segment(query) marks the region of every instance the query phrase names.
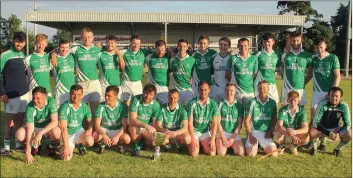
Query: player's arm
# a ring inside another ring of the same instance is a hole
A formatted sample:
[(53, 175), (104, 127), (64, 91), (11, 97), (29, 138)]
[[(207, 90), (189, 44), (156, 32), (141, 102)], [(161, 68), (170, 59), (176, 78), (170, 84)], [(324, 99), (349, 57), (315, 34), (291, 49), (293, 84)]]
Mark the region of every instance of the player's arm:
[(334, 76), (334, 81), (332, 87), (338, 87), (341, 79), (340, 69), (335, 69), (333, 70)]
[(350, 111), (348, 105), (345, 103), (343, 103), (344, 107), (343, 108), (343, 118), (342, 116), (343, 121), (343, 125), (339, 131), (337, 132), (340, 133), (341, 135), (343, 134), (348, 130), (350, 129), (351, 125)]
[(214, 142), (216, 138), (217, 128), (219, 124), (221, 119), (220, 116), (220, 112), (219, 112), (217, 104), (214, 104), (213, 108), (212, 119), (211, 128), (210, 126), (211, 134), (211, 141)]
[(284, 128), (283, 124), (283, 120), (277, 120), (276, 125), (276, 131), (281, 133), (282, 134), (286, 136), (290, 136), (291, 135), (287, 132), (286, 128)]
[(225, 139), (224, 131), (222, 126), (221, 123), (221, 117), (219, 117), (219, 119), (217, 121), (217, 133), (219, 134), (220, 138)]
[(234, 138), (235, 139), (239, 134), (242, 128), (243, 120), (243, 118), (242, 117), (238, 117), (238, 121), (237, 119), (238, 124), (235, 130), (234, 131), (233, 136), (232, 134), (232, 138)]
[(27, 122), (26, 125), (26, 137), (25, 144), (26, 142), (25, 147), (26, 147), (25, 150), (25, 162), (28, 164), (32, 163), (34, 161), (32, 156), (31, 154), (31, 150), (32, 142), (31, 144), (32, 138), (32, 137), (34, 130), (34, 123)]
[(95, 131), (104, 137), (105, 136), (107, 136), (106, 133), (105, 129), (101, 126), (102, 118), (100, 117), (96, 117), (94, 121), (94, 127)]
[(38, 135), (43, 135), (45, 134), (54, 128), (58, 126), (58, 114), (56, 113), (54, 113), (50, 115), (51, 122), (39, 132), (38, 131), (37, 135), (40, 134)]
[[(68, 150), (69, 149), (68, 136), (67, 121), (68, 120), (64, 120), (60, 119), (59, 124), (59, 126), (61, 130), (61, 134), (64, 148), (64, 150)], [(63, 155), (64, 159), (65, 157), (66, 156), (68, 155)]]
[(303, 108), (302, 112), (298, 113), (300, 114), (298, 120), (299, 118), (300, 123), (301, 121), (301, 125), (300, 129), (295, 130), (296, 134), (301, 134), (308, 133), (309, 129), (308, 121), (307, 121), (306, 117), (306, 113), (304, 109)]
[(232, 56), (228, 59), (226, 67), (225, 77), (229, 83), (231, 80), (231, 74), (232, 68), (233, 60)]
[(91, 110), (88, 106), (87, 104), (86, 107), (87, 105), (85, 115), (84, 117), (88, 124), (88, 127), (86, 131), (85, 132), (85, 136), (91, 136), (93, 131), (93, 124), (94, 124), (92, 120), (92, 115)]
[(116, 46), (114, 49), (115, 52), (118, 57), (119, 61), (119, 65), (121, 69), (121, 70), (125, 69), (125, 62), (122, 55), (120, 51)]
[(129, 112), (130, 124), (133, 126), (145, 128), (149, 127), (147, 125), (149, 124), (145, 124), (138, 120), (137, 117), (137, 112)]
[(305, 79), (305, 85), (312, 79), (313, 75), (312, 59), (312, 58), (311, 56), (307, 58), (308, 63), (307, 66), (307, 73)]
[(266, 138), (272, 138), (273, 132), (275, 128), (277, 121), (277, 109), (276, 104), (273, 110), (273, 114), (274, 113), (271, 118), (271, 124), (270, 129), (266, 132), (265, 137)]
[(250, 135), (251, 134), (252, 136), (251, 121), (251, 115), (249, 114), (248, 113), (245, 117), (244, 123), (245, 129), (247, 134)]
[(253, 81), (255, 81), (258, 71), (258, 58), (259, 57), (255, 56), (256, 60), (255, 58), (255, 63), (253, 71)]
[(161, 110), (157, 117), (157, 118), (153, 125), (156, 129), (158, 132), (165, 133), (169, 130), (165, 128), (163, 128), (162, 123), (164, 118), (163, 115), (163, 110)]

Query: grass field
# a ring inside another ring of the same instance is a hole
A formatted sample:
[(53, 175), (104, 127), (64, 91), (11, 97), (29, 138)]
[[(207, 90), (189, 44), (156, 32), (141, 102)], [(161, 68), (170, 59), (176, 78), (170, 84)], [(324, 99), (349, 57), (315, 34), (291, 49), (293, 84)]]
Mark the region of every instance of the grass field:
[[(296, 157), (290, 154), (286, 153), (278, 158), (271, 157), (258, 161), (254, 158), (242, 157), (237, 157), (231, 154), (224, 156), (218, 156), (210, 157), (202, 154), (195, 158), (192, 158), (185, 153), (179, 154), (175, 152), (167, 153), (162, 153), (162, 159), (158, 161), (151, 161), (150, 156), (154, 153), (150, 150), (142, 151), (142, 156), (138, 157), (132, 157), (128, 154), (121, 154), (115, 149), (106, 150), (103, 155), (99, 155), (89, 149), (88, 154), (83, 157), (77, 155), (78, 151), (75, 149), (75, 154), (72, 160), (68, 162), (61, 161), (57, 158), (53, 159), (46, 156), (35, 156), (35, 164), (29, 165), (24, 164), (24, 154), (20, 153), (15, 153), (10, 156), (5, 157), (1, 157), (1, 177), (105, 177), (118, 177), (122, 176), (133, 177), (237, 177), (352, 177), (352, 151), (351, 142), (343, 151), (343, 157), (337, 158), (331, 154), (332, 150), (337, 143), (328, 141), (328, 152), (324, 153), (319, 151), (316, 157), (310, 156), (306, 150), (301, 151), (299, 156)], [(350, 80), (343, 80), (340, 85), (344, 90), (344, 97), (346, 102), (351, 106), (351, 97), (352, 89)], [(306, 87), (307, 95), (307, 115), (309, 115), (309, 109), (311, 101), (311, 96), (312, 82)], [(281, 91), (282, 81), (278, 79), (277, 83), (278, 89)], [(2, 124), (4, 115), (2, 106), (1, 122)], [(2, 146), (3, 130), (0, 134), (1, 137), (0, 142)], [(242, 138), (246, 137), (242, 131)], [(261, 152), (257, 157), (262, 156)], [(3, 129), (3, 123), (0, 128)]]

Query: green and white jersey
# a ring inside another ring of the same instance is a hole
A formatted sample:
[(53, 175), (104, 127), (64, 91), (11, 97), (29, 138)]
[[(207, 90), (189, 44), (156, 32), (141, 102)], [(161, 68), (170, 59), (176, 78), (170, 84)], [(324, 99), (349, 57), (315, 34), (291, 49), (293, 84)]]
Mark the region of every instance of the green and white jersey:
[(211, 77), (211, 76), (213, 72), (213, 59), (212, 57), (217, 54), (217, 51), (216, 51), (212, 49), (207, 49), (205, 53), (202, 54), (199, 50), (193, 51), (191, 54), (191, 56), (195, 58), (195, 69), (193, 73), (193, 82), (195, 83), (196, 87), (200, 81), (205, 81), (211, 85), (212, 82)]
[(254, 91), (253, 80), (254, 76), (258, 69), (258, 60), (256, 56), (252, 55), (249, 53), (248, 57), (244, 60), (241, 58), (240, 54), (235, 55), (230, 57), (227, 63), (227, 70), (228, 72), (232, 72), (232, 81), (230, 82), (234, 82), (236, 84), (237, 88), (238, 91), (243, 94), (247, 93), (253, 93)]
[(25, 119), (26, 123), (34, 123), (34, 127), (37, 128), (43, 128), (47, 126), (51, 121), (51, 114), (56, 114), (58, 111), (56, 104), (56, 102), (53, 98), (48, 96), (46, 99), (46, 102), (44, 106), (40, 109), (36, 107), (35, 106), (33, 102), (34, 101), (29, 102), (29, 103), (26, 108), (25, 115)]
[(117, 101), (115, 106), (113, 107), (115, 108), (110, 108), (109, 105), (105, 104), (105, 102), (100, 103), (97, 108), (95, 116), (96, 118), (100, 118), (102, 119), (101, 123), (102, 127), (111, 130), (117, 130), (123, 127), (123, 119), (129, 118), (128, 117), (128, 108), (126, 104), (120, 101)]
[(141, 81), (143, 76), (143, 70), (146, 57), (147, 56), (151, 53), (153, 52), (145, 49), (141, 49), (135, 52), (134, 52), (129, 49), (126, 52), (122, 51), (123, 58), (125, 62), (125, 68), (123, 71), (123, 80), (128, 81)]
[(67, 122), (68, 134), (71, 135), (82, 128), (82, 123), (84, 119), (90, 120), (92, 116), (91, 111), (88, 105), (82, 102), (80, 102), (79, 106), (77, 109), (73, 108), (72, 103), (71, 105), (70, 101), (67, 101), (61, 105), (59, 109), (59, 120), (66, 120)]
[(120, 76), (119, 65), (118, 56), (114, 53), (116, 52), (110, 53), (106, 51), (105, 51), (98, 54), (99, 58), (98, 56), (99, 76), (99, 80), (102, 86), (112, 86), (110, 85), (120, 86)]
[(283, 122), (283, 127), (286, 128), (298, 129), (301, 128), (301, 124), (307, 122), (306, 114), (304, 106), (298, 106), (297, 110), (295, 111), (294, 115), (291, 115), (289, 110), (289, 106), (288, 104), (285, 106), (281, 107), (278, 113), (278, 120), (284, 121)]
[(172, 58), (170, 61), (170, 66), (173, 78), (173, 82), (174, 88), (175, 88), (180, 91), (187, 90), (191, 90), (191, 85), (189, 82), (193, 72), (195, 64), (195, 60), (192, 56), (186, 55), (187, 56), (183, 59), (178, 58), (180, 57)]
[(147, 56), (146, 60), (146, 64), (148, 68), (149, 83), (151, 83), (156, 86), (168, 86), (169, 84), (169, 62), (170, 58), (166, 53), (164, 57), (159, 58), (155, 55), (157, 54), (151, 54)]
[(312, 60), (313, 70), (313, 79), (314, 81), (313, 86), (313, 90), (317, 92), (328, 92), (329, 90), (332, 86), (335, 78), (334, 75), (334, 70), (339, 69), (340, 69), (340, 64), (338, 59), (336, 55), (330, 53), (326, 53), (325, 57), (321, 59), (318, 55), (314, 55)]
[(82, 45), (71, 48), (71, 53), (73, 53), (75, 57), (75, 65), (77, 73), (76, 80), (77, 81), (85, 81), (96, 80), (98, 79), (97, 70), (97, 63), (99, 55), (99, 53), (103, 50), (93, 45), (91, 47), (87, 48)]
[(40, 86), (46, 88), (47, 92), (51, 94), (50, 79), (50, 74), (51, 66), (49, 62), (49, 57), (47, 53), (43, 53), (42, 55), (35, 53), (33, 53), (25, 58), (25, 65), (28, 72), (28, 76), (30, 85), (30, 90), (33, 90), (35, 87)]
[(282, 65), (284, 68), (284, 74), (283, 78), (284, 82), (283, 86), (288, 90), (293, 90), (304, 89), (306, 69), (312, 66), (312, 56), (307, 52), (302, 49), (301, 52), (300, 52), (296, 54), (292, 51), (291, 50), (288, 54), (284, 53), (282, 56)]
[(237, 103), (235, 99), (232, 104), (230, 104), (225, 100), (223, 101), (221, 101), (219, 105), (219, 110), (221, 117), (221, 125), (224, 131), (225, 132), (230, 133), (234, 133), (235, 130), (238, 125), (243, 123), (238, 123), (238, 118), (244, 118), (244, 109), (242, 104), (241, 103)]
[(194, 97), (188, 104), (188, 117), (192, 117), (194, 130), (196, 132), (202, 133), (206, 133), (209, 129), (210, 125), (212, 122), (215, 116), (219, 116), (220, 115), (217, 104), (213, 99), (209, 98), (208, 97), (207, 103), (203, 106), (201, 105), (199, 101), (199, 97)]
[(58, 94), (62, 94), (69, 93), (70, 91), (71, 86), (75, 84), (75, 73), (74, 75), (75, 62), (74, 55), (71, 53), (67, 54), (69, 55), (63, 56), (57, 56), (57, 66), (53, 68), (53, 74), (56, 82), (55, 86), (55, 90)]
[(229, 59), (231, 56), (231, 54), (229, 53), (225, 56), (223, 56), (219, 53), (212, 57), (211, 61), (213, 61), (213, 76), (214, 74), (213, 81), (214, 85), (218, 86), (219, 87), (225, 87), (228, 82), (226, 78), (225, 77), (227, 63)]
[(162, 123), (162, 127), (172, 131), (175, 131), (180, 129), (183, 127), (182, 122), (186, 120), (187, 121), (188, 119), (186, 110), (181, 106), (178, 103), (176, 107), (173, 111), (170, 110), (169, 105), (170, 104), (165, 104), (164, 106), (163, 104), (161, 111), (160, 111), (158, 116), (157, 119), (158, 122)]
[(259, 131), (266, 132), (270, 129), (272, 121), (272, 117), (277, 115), (277, 106), (276, 101), (275, 101), (269, 97), (267, 99), (265, 103), (261, 102), (259, 97), (257, 96), (249, 101), (245, 111), (245, 117), (250, 116), (252, 121), (252, 129), (255, 130)]
[(261, 51), (258, 51), (253, 54), (258, 57), (258, 68), (259, 72), (257, 74), (255, 81), (255, 85), (260, 81), (265, 80), (269, 82), (269, 84), (276, 84), (275, 73), (276, 68), (281, 65), (281, 54), (280, 54), (277, 52), (273, 51), (269, 54), (265, 50)]
[(156, 100), (152, 100), (149, 104), (144, 104), (142, 100), (142, 95), (139, 100), (136, 96), (135, 96), (132, 101), (129, 108), (129, 112), (137, 112), (137, 119), (142, 122), (146, 124), (150, 124), (151, 125), (153, 120), (156, 119), (160, 111), (160, 105)]

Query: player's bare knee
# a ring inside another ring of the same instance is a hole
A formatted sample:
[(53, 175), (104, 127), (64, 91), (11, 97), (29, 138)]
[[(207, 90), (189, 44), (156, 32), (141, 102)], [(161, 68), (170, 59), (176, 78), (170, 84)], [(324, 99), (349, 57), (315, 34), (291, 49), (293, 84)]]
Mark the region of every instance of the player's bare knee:
[(343, 134), (342, 136), (342, 140), (346, 142), (348, 142), (352, 140), (352, 136), (351, 131), (348, 130), (348, 131)]
[(54, 140), (59, 140), (61, 137), (61, 129), (58, 127), (56, 127), (52, 129), (51, 132), (50, 136), (51, 138), (49, 139)]
[(16, 137), (17, 141), (21, 142), (25, 141), (26, 132), (24, 128), (23, 127), (19, 128), (16, 132)]
[(128, 145), (131, 141), (131, 140), (130, 136), (126, 134), (127, 135), (124, 135), (122, 140), (123, 142), (123, 144)]
[(83, 144), (87, 147), (92, 147), (94, 145), (94, 141), (93, 137), (89, 136), (85, 138), (85, 144)]
[(318, 136), (318, 130), (315, 128), (311, 127), (309, 131), (310, 138), (314, 139), (318, 137), (317, 134)]

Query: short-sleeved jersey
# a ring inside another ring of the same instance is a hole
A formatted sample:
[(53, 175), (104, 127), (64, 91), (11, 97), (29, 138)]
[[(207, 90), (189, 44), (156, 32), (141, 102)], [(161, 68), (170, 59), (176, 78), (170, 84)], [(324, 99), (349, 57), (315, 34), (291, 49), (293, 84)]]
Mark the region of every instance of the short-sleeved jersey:
[(170, 58), (166, 53), (164, 57), (157, 57), (156, 54), (151, 54), (147, 56), (146, 60), (146, 64), (148, 68), (149, 83), (151, 83), (156, 86), (168, 86), (169, 84), (169, 62)]
[(314, 55), (312, 63), (313, 67), (313, 90), (317, 92), (328, 92), (329, 90), (332, 86), (335, 78), (334, 74), (334, 70), (339, 69), (340, 69), (340, 64), (338, 59), (336, 55), (330, 53), (326, 53), (326, 55), (322, 60), (318, 55)]
[(147, 56), (153, 52), (145, 49), (141, 49), (136, 52), (134, 52), (129, 49), (125, 52), (122, 52), (123, 58), (125, 62), (125, 68), (123, 71), (123, 80), (128, 81), (140, 81), (142, 80), (143, 72), (144, 65), (146, 56)]
[(180, 57), (172, 58), (170, 61), (170, 68), (172, 73), (173, 79), (173, 87), (180, 91), (187, 90), (191, 89), (191, 85), (190, 85), (189, 81), (192, 76), (195, 64), (195, 60), (192, 56), (186, 55), (187, 56), (183, 59), (178, 58)]
[(236, 84), (237, 88), (238, 91), (243, 94), (246, 93), (253, 93), (254, 91), (253, 80), (254, 76), (258, 69), (258, 62), (257, 57), (249, 53), (247, 59), (243, 60), (240, 55), (240, 54), (235, 55), (230, 57), (227, 63), (227, 68), (226, 68), (228, 72), (232, 72), (232, 78), (231, 82), (233, 82)]
[(56, 114), (58, 111), (55, 100), (51, 97), (48, 96), (46, 99), (46, 102), (44, 106), (40, 109), (36, 107), (32, 101), (28, 104), (25, 113), (25, 119), (26, 123), (34, 123), (34, 127), (37, 128), (43, 128), (47, 126), (51, 121), (51, 114)]
[(209, 127), (213, 120), (215, 116), (219, 116), (220, 115), (217, 104), (213, 99), (209, 98), (204, 106), (201, 105), (199, 101), (199, 97), (196, 97), (189, 101), (187, 108), (188, 110), (188, 117), (192, 117), (193, 121), (194, 132), (195, 131), (201, 133), (205, 133), (209, 131)]
[(283, 79), (284, 85), (283, 83), (284, 88), (288, 89), (289, 90), (293, 90), (304, 89), (306, 69), (312, 66), (312, 56), (307, 52), (303, 50), (300, 50), (302, 51), (297, 54), (296, 54), (292, 51), (287, 54), (285, 52), (282, 56), (282, 65), (284, 68), (284, 74)]
[(294, 114), (295, 115), (291, 115), (289, 110), (289, 106), (288, 104), (285, 106), (281, 107), (278, 113), (278, 120), (284, 121), (283, 122), (283, 127), (286, 128), (299, 129), (301, 128), (301, 124), (307, 122), (306, 114), (304, 106), (299, 106)]
[(195, 83), (196, 87), (200, 81), (205, 81), (211, 85), (212, 82), (211, 77), (213, 70), (213, 64), (212, 57), (218, 52), (212, 49), (206, 49), (206, 52), (202, 54), (199, 50), (193, 51), (191, 54), (191, 56), (195, 58), (195, 68), (193, 72), (193, 82)]
[(228, 133), (234, 133), (235, 130), (238, 125), (243, 123), (238, 123), (238, 118), (243, 118), (244, 116), (244, 109), (242, 104), (241, 103), (237, 103), (235, 99), (232, 104), (227, 103), (229, 102), (225, 100), (219, 103), (219, 110), (221, 117), (221, 125), (224, 131)]
[(277, 114), (277, 105), (275, 101), (269, 97), (267, 99), (265, 103), (261, 102), (259, 97), (257, 96), (249, 101), (245, 111), (245, 117), (250, 116), (252, 121), (252, 126), (253, 130), (257, 130), (259, 131), (266, 132), (270, 129), (272, 122), (272, 117), (276, 116)]
[(142, 95), (140, 99), (139, 99), (135, 96), (132, 101), (129, 108), (129, 112), (137, 112), (137, 119), (142, 122), (146, 124), (152, 124), (153, 120), (156, 119), (160, 111), (160, 105), (156, 100), (152, 100), (149, 104), (144, 104), (142, 100)]
[(70, 102), (71, 101), (67, 101), (61, 105), (59, 109), (59, 120), (66, 120), (67, 122), (68, 134), (71, 135), (73, 134), (80, 129), (83, 128), (82, 125), (83, 120), (86, 119), (90, 120), (92, 116), (91, 111), (87, 104), (80, 102), (79, 107), (76, 109), (74, 108)]
[(75, 84), (75, 73), (74, 75), (75, 62), (74, 55), (71, 53), (70, 53), (66, 56), (57, 56), (57, 66), (55, 67), (53, 67), (53, 72), (56, 83), (55, 86), (55, 91), (60, 94), (63, 94), (71, 92), (70, 91), (71, 86)]
[(100, 118), (102, 119), (101, 124), (103, 128), (106, 128), (110, 130), (117, 130), (123, 127), (123, 119), (128, 118), (128, 108), (126, 104), (120, 101), (117, 101), (116, 106), (115, 104), (114, 108), (110, 108), (109, 105), (105, 104), (105, 102), (100, 103), (97, 108), (95, 116), (96, 118)]
[(106, 86), (112, 86), (110, 85), (120, 86), (120, 76), (119, 65), (118, 56), (114, 53), (116, 52), (110, 53), (106, 51), (105, 51), (100, 53), (99, 54), (98, 62), (99, 70), (99, 80), (101, 84), (101, 85)]
[(188, 119), (186, 110), (181, 106), (178, 103), (176, 107), (172, 112), (170, 109), (168, 104), (164, 104), (166, 105), (163, 105), (161, 110), (157, 118), (157, 121), (161, 123), (162, 123), (162, 127), (172, 131), (175, 131), (182, 128), (183, 126), (181, 121), (188, 120)]
[(49, 61), (49, 57), (47, 53), (43, 53), (42, 55), (35, 53), (32, 54), (26, 57), (25, 62), (26, 68), (28, 72), (28, 76), (30, 84), (29, 88), (32, 90), (36, 87), (39, 86), (46, 88), (47, 92), (51, 94), (50, 79), (50, 73), (51, 67)]
[(276, 67), (280, 66), (281, 64), (281, 57), (280, 53), (274, 51), (271, 53), (270, 54), (263, 50), (264, 51), (258, 51), (253, 54), (256, 55), (258, 59), (258, 68), (259, 72), (258, 72), (256, 77), (255, 84), (256, 84), (260, 81), (265, 80), (269, 82), (269, 84), (276, 84), (275, 73)]
[(77, 73), (76, 80), (77, 81), (83, 81), (98, 80), (97, 67), (98, 56), (102, 49), (97, 47), (94, 45), (90, 46), (92, 47), (87, 48), (81, 45), (82, 46), (77, 46), (72, 48), (70, 53), (73, 53), (75, 57), (75, 65)]
[(229, 59), (231, 56), (231, 54), (229, 53), (225, 56), (221, 56), (218, 52), (218, 54), (213, 56), (211, 60), (212, 62), (213, 60), (213, 76), (214, 74), (213, 81), (214, 85), (215, 85), (219, 87), (225, 87), (228, 82), (226, 78), (225, 77), (227, 63)]

